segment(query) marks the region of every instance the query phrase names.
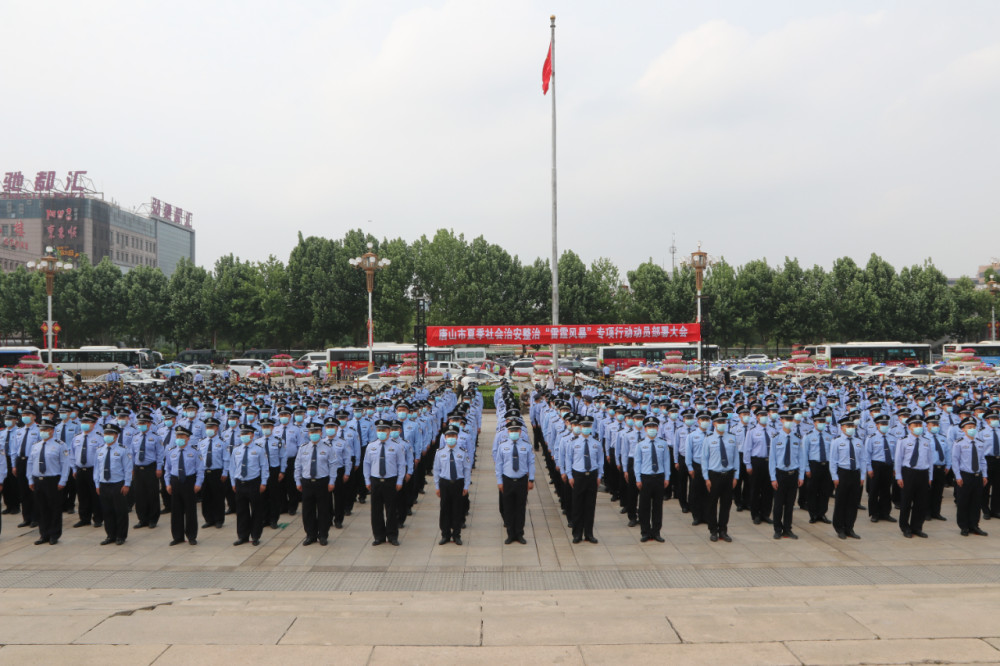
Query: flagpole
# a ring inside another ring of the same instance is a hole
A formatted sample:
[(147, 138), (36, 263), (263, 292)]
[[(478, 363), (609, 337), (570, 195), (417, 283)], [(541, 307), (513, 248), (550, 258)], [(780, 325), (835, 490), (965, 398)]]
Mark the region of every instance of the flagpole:
[[(557, 179), (556, 156), (556, 97), (555, 64), (555, 15), (550, 15), (551, 36), (550, 47), (550, 81), (552, 96), (552, 168), (551, 172), (552, 184), (552, 280), (552, 323), (554, 327), (559, 324), (558, 256), (557, 241)], [(558, 373), (558, 345), (552, 345), (553, 367)]]

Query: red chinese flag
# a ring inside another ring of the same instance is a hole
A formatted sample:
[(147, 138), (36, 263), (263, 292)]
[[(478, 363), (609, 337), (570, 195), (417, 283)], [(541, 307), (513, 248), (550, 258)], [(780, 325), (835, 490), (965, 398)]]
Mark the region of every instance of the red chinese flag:
[(549, 87), (552, 74), (552, 47), (550, 42), (550, 46), (543, 66), (542, 77), (542, 81), (543, 95), (547, 93)]

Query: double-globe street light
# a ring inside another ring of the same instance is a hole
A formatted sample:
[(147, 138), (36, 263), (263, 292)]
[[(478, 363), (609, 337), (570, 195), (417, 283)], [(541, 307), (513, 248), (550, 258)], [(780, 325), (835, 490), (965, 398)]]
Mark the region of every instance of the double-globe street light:
[(45, 275), (46, 281), (47, 305), (47, 325), (46, 329), (48, 360), (48, 372), (53, 370), (52, 358), (54, 326), (52, 311), (52, 300), (54, 285), (54, 277), (59, 271), (73, 269), (72, 264), (59, 261), (55, 256), (53, 247), (47, 246), (45, 250), (45, 255), (36, 262), (32, 261), (27, 263), (27, 269), (40, 271)]
[(991, 336), (990, 338), (992, 342), (996, 342), (996, 325), (995, 304), (997, 291), (1000, 291), (1000, 285), (992, 278), (987, 282), (987, 287), (991, 295), (991, 326), (990, 330)]
[(370, 241), (367, 245), (369, 251), (360, 257), (350, 259), (349, 263), (353, 266), (364, 271), (366, 276), (366, 284), (368, 295), (368, 359), (368, 373), (374, 372), (373, 353), (373, 330), (372, 297), (374, 282), (374, 274), (378, 269), (388, 267), (392, 260), (379, 258), (372, 250), (373, 245)]
[[(701, 242), (699, 241), (698, 246), (698, 250), (691, 253), (691, 264), (695, 272), (696, 284), (697, 308), (697, 314), (696, 321), (700, 326), (702, 323), (702, 292), (704, 272), (708, 264), (708, 254), (701, 250)], [(698, 343), (698, 356), (699, 370), (702, 374), (702, 379), (705, 379), (705, 371), (703, 363), (703, 336), (700, 331)]]

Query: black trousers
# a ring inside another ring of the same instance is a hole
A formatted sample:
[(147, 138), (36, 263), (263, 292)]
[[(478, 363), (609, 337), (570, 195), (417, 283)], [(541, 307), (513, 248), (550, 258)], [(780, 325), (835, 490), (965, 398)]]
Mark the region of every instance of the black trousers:
[(151, 463), (141, 466), (133, 466), (132, 486), (129, 493), (134, 501), (138, 523), (145, 525), (156, 525), (159, 518), (160, 508), (159, 499), (157, 495), (158, 489), (158, 479), (156, 475), (156, 463)]
[(960, 530), (971, 530), (979, 526), (981, 508), (984, 494), (984, 490), (982, 474), (975, 474), (962, 472), (961, 477), (963, 482), (962, 486), (957, 488), (956, 494), (957, 514), (957, 522)]
[(218, 469), (205, 469), (204, 478), (201, 492), (202, 516), (207, 524), (220, 525), (224, 523), (225, 515), (225, 504), (224, 483), (221, 477), (224, 470)]
[(128, 534), (129, 508), (128, 497), (122, 494), (123, 482), (113, 483), (107, 483), (101, 482), (100, 487), (99, 500), (101, 507), (105, 532), (108, 538), (118, 540), (125, 540)]
[(846, 468), (838, 468), (839, 481), (835, 493), (834, 511), (832, 522), (834, 529), (839, 532), (849, 533), (853, 531), (857, 516), (858, 508), (857, 494), (860, 489), (860, 471)]
[(99, 525), (103, 520), (103, 503), (98, 496), (94, 481), (92, 467), (78, 469), (75, 473), (78, 499), (79, 519), (84, 522)]
[(621, 487), (621, 481), (615, 457), (615, 448), (609, 448), (605, 458), (604, 471), (604, 484), (606, 488), (612, 496), (620, 499)]
[(677, 467), (671, 471), (671, 486), (675, 495), (678, 499), (682, 510), (689, 509), (688, 499), (689, 479), (689, 469), (684, 456), (678, 455), (676, 463)]
[[(72, 513), (74, 510), (75, 503), (77, 496), (77, 484), (73, 473), (71, 474), (68, 479), (63, 491), (63, 510), (67, 513)], [(100, 502), (97, 499), (93, 500), (93, 505), (100, 506)]]
[(829, 502), (833, 487), (828, 463), (810, 460), (809, 467), (811, 476), (808, 488), (809, 498), (808, 508), (811, 520), (818, 520), (827, 514), (829, 507)]
[(327, 539), (331, 523), (329, 481), (328, 477), (314, 479), (302, 479), (301, 501), (302, 505), (302, 520), (307, 537), (313, 539), (320, 538)]
[(265, 508), (264, 522), (269, 525), (274, 524), (278, 521), (281, 511), (280, 507), (282, 490), (281, 483), (278, 479), (279, 475), (282, 471), (280, 467), (269, 467), (267, 484), (264, 498)]
[(664, 486), (665, 477), (663, 473), (647, 475), (642, 475), (641, 481), (642, 487), (639, 492), (638, 515), (640, 526), (641, 536), (648, 537), (659, 536), (662, 525)]
[(12, 458), (7, 454), (6, 459), (8, 473), (6, 478), (2, 480), (3, 486), (2, 495), (4, 504), (7, 510), (15, 512), (20, 510), (20, 505), (17, 480), (13, 473)]
[(596, 471), (590, 472), (573, 472), (574, 478), (574, 484), (572, 491), (573, 532), (574, 538), (593, 537), (594, 516), (596, 507), (596, 497), (598, 481), (598, 476)]
[(942, 516), (941, 511), (944, 488), (946, 484), (949, 472), (944, 465), (934, 466), (934, 473), (931, 485), (929, 503), (929, 508), (928, 515), (931, 517)]
[(295, 462), (295, 456), (288, 459), (284, 473), (284, 478), (281, 483), (280, 504), (281, 511), (291, 514), (297, 511), (301, 498), (301, 496), (295, 484), (294, 476)]
[(773, 525), (775, 534), (780, 534), (791, 529), (796, 496), (798, 489), (798, 471), (788, 471), (776, 470), (777, 489), (774, 493), (772, 515)]
[(332, 500), (332, 511), (331, 515), (335, 525), (342, 525), (345, 514), (349, 501), (349, 493), (350, 481), (344, 481), (345, 469), (340, 467), (335, 473), (334, 490), (330, 499)]
[(692, 463), (689, 469), (695, 473), (691, 479), (689, 501), (689, 506), (693, 521), (705, 522), (705, 513), (707, 505), (707, 490), (700, 463)]
[(708, 492), (708, 497), (706, 509), (708, 530), (712, 534), (727, 534), (728, 524), (733, 498), (733, 481), (735, 472), (731, 471), (726, 473), (710, 471), (708, 479), (711, 483), (711, 488)]
[(540, 426), (536, 424), (532, 425), (533, 431), (533, 436), (534, 450), (540, 450), (540, 443), (543, 439), (543, 435), (542, 430)]
[(383, 479), (371, 477), (371, 523), (374, 540), (379, 541), (398, 539), (398, 529), (396, 501), (397, 490), (396, 485), (396, 477)]
[(503, 487), (502, 496), (504, 508), (504, 521), (506, 525), (508, 538), (515, 539), (523, 538), (528, 490), (527, 488), (528, 480), (527, 475), (519, 478), (502, 477), (502, 483)]
[(239, 540), (259, 540), (262, 532), (264, 517), (260, 487), (261, 481), (260, 477), (243, 481), (239, 480), (235, 481), (234, 491), (236, 499), (237, 535)]
[(982, 495), (980, 503), (984, 515), (1000, 515), (1000, 482), (1000, 457), (990, 456), (986, 456), (988, 478), (988, 482), (982, 491)]
[(637, 521), (637, 512), (638, 490), (636, 483), (637, 481), (634, 469), (634, 458), (629, 457), (625, 468), (628, 478), (624, 483), (623, 492), (623, 506), (626, 510), (629, 521)]
[(62, 521), (63, 513), (62, 494), (58, 487), (60, 476), (46, 476), (44, 477), (34, 477), (33, 481), (35, 487), (34, 491), (40, 537), (44, 539), (59, 539), (62, 534)]
[(899, 527), (903, 532), (910, 531), (915, 532), (922, 531), (922, 527), (926, 519), (929, 505), (930, 487), (928, 470), (920, 470), (908, 467), (902, 467), (902, 474), (903, 486), (901, 492)]
[(750, 511), (752, 519), (762, 519), (766, 517), (772, 506), (773, 491), (768, 470), (768, 457), (751, 457), (752, 474), (750, 479), (751, 487)]
[(15, 461), (17, 472), (17, 484), (23, 521), (27, 523), (40, 522), (35, 505), (36, 499), (35, 492), (29, 487), (32, 482), (28, 474), (27, 461), (27, 457), (16, 457)]
[(439, 524), (442, 538), (448, 539), (460, 536), (462, 523), (464, 519), (464, 504), (463, 499), (464, 479), (456, 480), (439, 479), (439, 486), (440, 493)]
[(190, 540), (197, 538), (198, 531), (197, 512), (197, 504), (195, 490), (196, 477), (192, 474), (183, 481), (176, 477), (171, 477), (171, 532), (174, 540), (184, 540), (185, 536)]
[(885, 518), (890, 515), (892, 507), (891, 489), (894, 484), (894, 471), (893, 464), (879, 461), (872, 461), (872, 474), (867, 483), (868, 501), (868, 512), (871, 517), (880, 518)]

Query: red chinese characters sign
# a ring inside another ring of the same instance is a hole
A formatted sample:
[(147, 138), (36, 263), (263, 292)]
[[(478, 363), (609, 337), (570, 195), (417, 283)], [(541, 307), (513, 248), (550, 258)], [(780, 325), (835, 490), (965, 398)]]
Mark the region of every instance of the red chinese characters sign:
[(676, 342), (697, 342), (700, 338), (700, 324), (665, 324), (534, 326), (427, 326), (427, 346), (514, 344), (532, 345), (565, 344), (598, 344)]

